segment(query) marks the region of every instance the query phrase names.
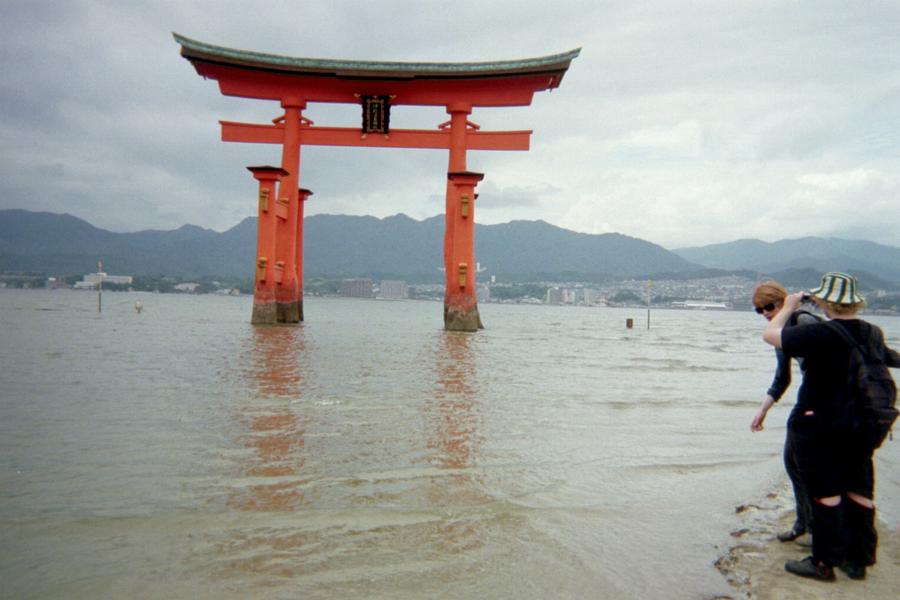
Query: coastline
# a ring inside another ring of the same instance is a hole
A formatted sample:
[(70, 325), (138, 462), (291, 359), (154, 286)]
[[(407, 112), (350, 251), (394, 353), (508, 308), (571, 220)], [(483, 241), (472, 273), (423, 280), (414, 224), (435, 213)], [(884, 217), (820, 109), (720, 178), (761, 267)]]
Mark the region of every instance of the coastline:
[(869, 569), (865, 581), (852, 581), (838, 568), (836, 582), (820, 582), (797, 577), (784, 571), (784, 561), (792, 559), (800, 559), (810, 554), (811, 549), (792, 542), (781, 542), (776, 539), (776, 533), (790, 528), (793, 521), (793, 494), (789, 482), (785, 479), (779, 487), (754, 503), (743, 504), (735, 507), (738, 526), (730, 533), (735, 541), (728, 550), (715, 561), (715, 566), (734, 591), (731, 595), (717, 596), (714, 600), (876, 600), (896, 598), (900, 577), (900, 525), (893, 525), (879, 518), (877, 525), (879, 534), (878, 563)]

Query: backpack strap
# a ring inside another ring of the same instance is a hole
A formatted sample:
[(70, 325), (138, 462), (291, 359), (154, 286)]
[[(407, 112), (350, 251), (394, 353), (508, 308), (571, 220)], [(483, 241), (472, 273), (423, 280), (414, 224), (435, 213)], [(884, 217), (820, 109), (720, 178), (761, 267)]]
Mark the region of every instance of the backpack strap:
[(885, 363), (877, 349), (879, 337), (876, 330), (870, 329), (863, 329), (862, 333), (867, 339), (863, 342), (858, 341), (843, 327), (831, 320), (821, 322), (827, 327), (836, 333), (850, 345), (851, 349), (855, 347), (866, 361), (874, 361), (880, 363)]
[(804, 319), (806, 323), (810, 324), (816, 322), (822, 322), (823, 320), (820, 316), (813, 313), (806, 309), (800, 308), (793, 313), (789, 318), (789, 324), (794, 325), (801, 324), (801, 319)]

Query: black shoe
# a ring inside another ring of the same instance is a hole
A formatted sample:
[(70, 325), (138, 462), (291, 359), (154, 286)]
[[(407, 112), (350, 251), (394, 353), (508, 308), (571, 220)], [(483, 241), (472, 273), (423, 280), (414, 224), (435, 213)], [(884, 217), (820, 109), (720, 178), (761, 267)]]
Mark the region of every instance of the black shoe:
[(796, 528), (792, 528), (791, 530), (777, 534), (777, 539), (781, 542), (786, 542), (793, 541), (805, 533), (805, 530)]
[(785, 563), (785, 570), (793, 574), (804, 577), (826, 581), (835, 581), (835, 575), (833, 567), (821, 562), (815, 562), (811, 556), (800, 561), (790, 560)]
[(864, 580), (866, 577), (866, 566), (858, 566), (845, 561), (838, 567), (847, 574), (850, 579), (859, 580)]

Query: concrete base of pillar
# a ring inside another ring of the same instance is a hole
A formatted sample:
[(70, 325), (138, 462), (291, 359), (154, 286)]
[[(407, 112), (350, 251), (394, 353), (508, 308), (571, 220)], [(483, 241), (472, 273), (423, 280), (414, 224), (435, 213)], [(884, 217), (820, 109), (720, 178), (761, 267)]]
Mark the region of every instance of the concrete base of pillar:
[(251, 318), (251, 324), (276, 324), (278, 321), (278, 315), (277, 304), (274, 302), (268, 302), (266, 303), (254, 303)]
[(484, 328), (476, 305), (468, 310), (449, 307), (445, 305), (444, 310), (444, 328), (448, 331), (458, 331), (473, 332)]

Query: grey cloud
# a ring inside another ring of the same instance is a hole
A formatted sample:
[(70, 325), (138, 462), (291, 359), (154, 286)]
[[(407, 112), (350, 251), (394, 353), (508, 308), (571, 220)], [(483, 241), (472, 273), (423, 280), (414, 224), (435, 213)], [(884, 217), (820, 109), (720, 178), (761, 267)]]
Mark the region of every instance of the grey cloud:
[[(894, 52), (900, 5), (870, 2), (865, 10), (839, 1), (766, 4), (755, 2), (557, 2), (549, 19), (546, 2), (496, 3), (462, 0), (462, 11), (479, 17), (456, 24), (447, 21), (437, 2), (254, 3), (197, 1), (150, 3), (78, 0), (67, 2), (8, 1), (0, 5), (0, 57), (5, 65), (0, 90), (0, 205), (70, 212), (103, 226), (124, 230), (177, 227), (187, 222), (223, 230), (251, 213), (255, 183), (243, 167), (280, 161), (279, 148), (219, 142), (218, 119), (266, 123), (281, 112), (277, 104), (222, 97), (215, 82), (202, 80), (179, 54), (171, 30), (215, 44), (295, 56), (397, 60), (487, 60), (541, 55), (584, 46), (558, 91), (537, 94), (530, 108), (476, 109), (471, 118), (487, 129), (534, 129), (528, 153), (471, 153), (469, 167), (487, 174), (479, 189), (480, 219), (531, 218), (585, 230), (594, 223), (632, 235), (673, 235), (698, 243), (714, 235), (742, 236), (758, 224), (714, 211), (737, 198), (756, 209), (760, 223), (773, 222), (796, 235), (809, 225), (769, 211), (771, 197), (810, 198), (816, 194), (794, 180), (804, 173), (844, 172), (868, 166), (887, 173), (900, 171), (897, 149), (900, 138), (900, 55)], [(330, 212), (333, 208), (383, 216), (403, 211), (418, 219), (442, 212), (447, 158), (444, 152), (303, 148), (301, 183), (315, 192), (309, 212)], [(887, 231), (885, 211), (862, 217), (847, 232), (900, 243), (899, 233)], [(355, 108), (314, 104), (306, 112), (320, 125), (356, 123)], [(443, 110), (405, 109), (396, 113), (396, 126), (432, 128), (447, 117)], [(654, 223), (641, 212), (649, 197), (666, 203), (666, 223)], [(818, 229), (842, 222), (830, 212)], [(697, 205), (710, 207), (710, 215), (691, 214)]]
[(487, 180), (478, 186), (477, 191), (479, 195), (478, 200), (478, 208), (489, 209), (494, 209), (510, 207), (520, 207), (539, 206), (547, 196), (558, 194), (562, 189), (548, 184), (529, 186), (511, 186), (501, 187), (491, 181)]

